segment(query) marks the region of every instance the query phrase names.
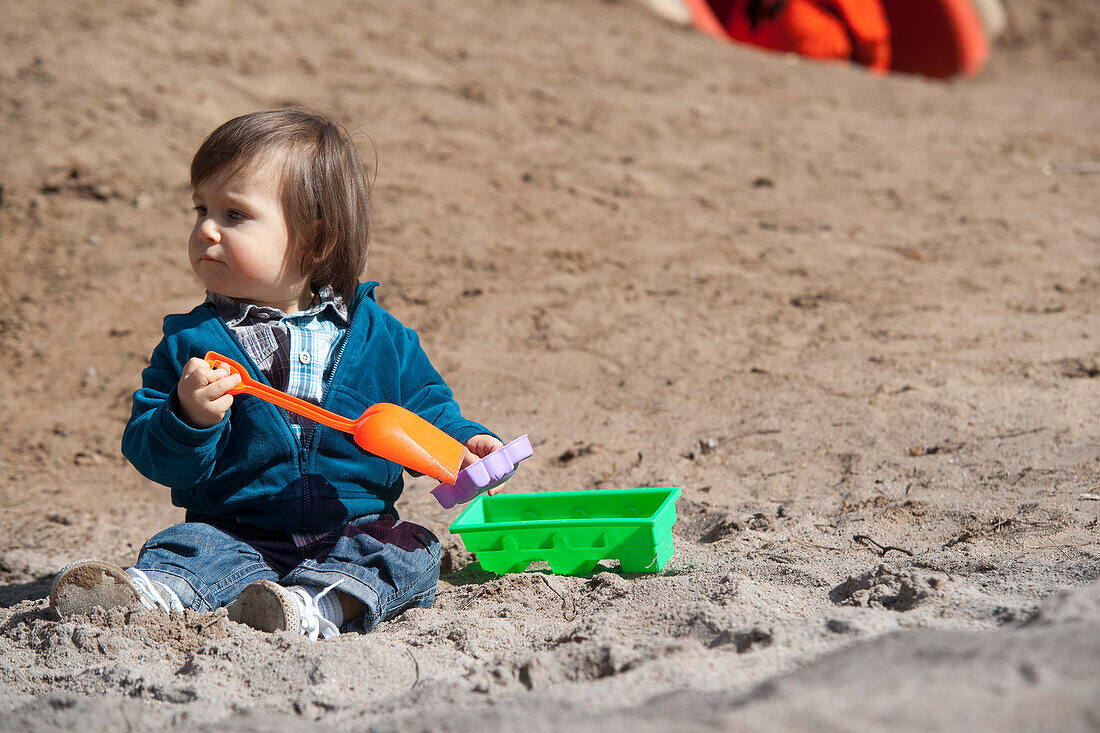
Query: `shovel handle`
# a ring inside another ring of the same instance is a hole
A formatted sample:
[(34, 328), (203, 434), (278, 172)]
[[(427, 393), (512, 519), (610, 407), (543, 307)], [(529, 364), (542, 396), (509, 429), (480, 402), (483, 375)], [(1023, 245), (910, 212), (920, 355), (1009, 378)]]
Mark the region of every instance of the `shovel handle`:
[(203, 358), (212, 369), (223, 366), (229, 369), (230, 373), (241, 376), (241, 383), (229, 391), (229, 394), (247, 393), (326, 426), (348, 433), (355, 433), (355, 421), (344, 418), (318, 406), (252, 379), (242, 365), (216, 352), (210, 351)]

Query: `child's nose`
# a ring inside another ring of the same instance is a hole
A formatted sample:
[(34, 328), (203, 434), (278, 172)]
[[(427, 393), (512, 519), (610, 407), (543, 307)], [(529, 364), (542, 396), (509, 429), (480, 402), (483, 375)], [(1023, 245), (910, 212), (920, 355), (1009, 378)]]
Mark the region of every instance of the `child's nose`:
[(199, 224), (199, 232), (203, 239), (215, 242), (220, 241), (220, 231), (215, 222), (213, 222), (211, 218), (206, 218)]

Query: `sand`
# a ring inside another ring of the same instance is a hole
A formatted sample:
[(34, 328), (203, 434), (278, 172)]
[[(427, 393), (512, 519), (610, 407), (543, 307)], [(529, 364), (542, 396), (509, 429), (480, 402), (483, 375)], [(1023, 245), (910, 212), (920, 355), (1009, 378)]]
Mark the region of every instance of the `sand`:
[[(625, 1), (233, 3), (0, 3), (0, 416), (0, 730), (246, 730), (342, 728), (381, 730), (1095, 730), (1100, 720), (1100, 417), (1098, 323), (1100, 284), (1100, 12), (1091, 0), (1005, 0), (1009, 26), (980, 77), (945, 84), (724, 46)], [(459, 511), (439, 508), (425, 479), (411, 480), (399, 510), (439, 534), (446, 553), (436, 604), (360, 634), (321, 643), (243, 628), (219, 613), (178, 617), (119, 610), (55, 622), (44, 601), (53, 575), (70, 560), (93, 556), (128, 566), (146, 538), (183, 517), (163, 489), (140, 478), (118, 453), (130, 400), (166, 313), (189, 310), (202, 296), (184, 256), (191, 216), (186, 165), (202, 136), (229, 116), (287, 102), (326, 108), (362, 135), (364, 155), (377, 157), (377, 227), (369, 267), (383, 304), (416, 329), (469, 415), (509, 437), (529, 432), (537, 451), (508, 485), (509, 492), (680, 485), (674, 557), (660, 574), (626, 576), (610, 561), (588, 577), (484, 573), (447, 529)]]

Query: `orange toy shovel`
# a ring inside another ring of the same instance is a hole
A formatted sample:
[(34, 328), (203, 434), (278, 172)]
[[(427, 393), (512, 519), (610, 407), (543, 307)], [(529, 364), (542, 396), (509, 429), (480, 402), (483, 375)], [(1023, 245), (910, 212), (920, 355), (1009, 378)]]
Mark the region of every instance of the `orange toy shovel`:
[(320, 407), (254, 380), (241, 365), (211, 350), (203, 357), (212, 369), (222, 365), (241, 377), (241, 383), (230, 390), (230, 394), (246, 393), (260, 398), (321, 424), (351, 434), (360, 447), (380, 457), (397, 463), (413, 471), (428, 475), (443, 483), (455, 484), (465, 450), (462, 444), (413, 412), (392, 403), (378, 403), (370, 407), (356, 421), (342, 417)]

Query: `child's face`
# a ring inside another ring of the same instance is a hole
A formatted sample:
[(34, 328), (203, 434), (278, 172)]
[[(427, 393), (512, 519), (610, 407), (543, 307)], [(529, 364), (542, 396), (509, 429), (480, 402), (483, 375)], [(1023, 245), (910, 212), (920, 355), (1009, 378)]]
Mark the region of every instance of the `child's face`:
[(292, 240), (285, 216), (280, 193), (281, 175), (270, 166), (228, 174), (215, 175), (194, 189), (193, 199), (197, 216), (188, 247), (191, 266), (208, 290), (254, 304), (276, 307), (289, 314), (307, 308), (312, 299), (308, 276), (302, 272), (299, 248)]

